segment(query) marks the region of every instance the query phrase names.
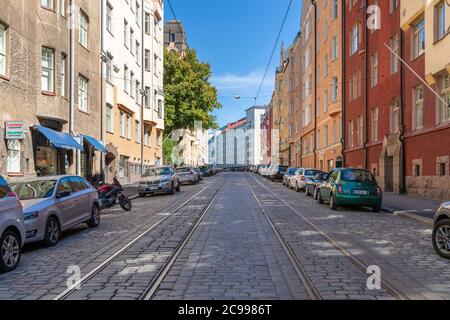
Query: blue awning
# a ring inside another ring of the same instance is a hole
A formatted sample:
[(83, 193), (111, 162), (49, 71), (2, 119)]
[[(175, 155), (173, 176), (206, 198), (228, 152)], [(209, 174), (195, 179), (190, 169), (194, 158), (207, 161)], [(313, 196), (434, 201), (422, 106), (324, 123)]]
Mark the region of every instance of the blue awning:
[(101, 142), (100, 142), (96, 139), (92, 137), (86, 135), (82, 135), (80, 136), (87, 140), (86, 141), (94, 147), (94, 149), (100, 152), (104, 153), (108, 153), (107, 149), (103, 146)]
[(84, 150), (83, 146), (78, 143), (70, 134), (66, 133), (58, 132), (45, 127), (39, 126), (35, 125), (37, 126), (32, 127), (36, 129), (48, 139), (54, 147), (58, 148), (69, 149), (78, 149), (82, 151)]

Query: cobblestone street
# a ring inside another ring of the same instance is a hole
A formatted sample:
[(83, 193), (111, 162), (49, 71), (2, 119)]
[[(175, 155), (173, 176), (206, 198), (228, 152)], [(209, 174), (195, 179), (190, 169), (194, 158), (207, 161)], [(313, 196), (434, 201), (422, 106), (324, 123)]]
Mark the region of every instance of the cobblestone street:
[[(428, 225), (388, 213), (374, 213), (367, 210), (341, 208), (336, 212), (306, 196), (255, 175), (246, 173), (223, 173), (195, 186), (183, 186), (181, 193), (174, 196), (157, 196), (137, 199), (131, 212), (124, 212), (118, 209), (103, 211), (101, 226), (97, 229), (77, 228), (65, 233), (57, 247), (45, 248), (38, 244), (26, 246), (20, 267), (11, 273), (0, 275), (0, 299), (107, 299), (154, 299), (158, 300), (237, 299), (291, 300), (304, 299), (450, 299), (450, 273), (447, 262), (435, 254), (431, 242), (431, 230)], [(81, 289), (68, 291), (67, 280), (71, 275), (67, 271), (68, 266), (78, 266), (81, 270)], [(381, 290), (370, 290), (367, 286), (369, 265), (381, 268)]]

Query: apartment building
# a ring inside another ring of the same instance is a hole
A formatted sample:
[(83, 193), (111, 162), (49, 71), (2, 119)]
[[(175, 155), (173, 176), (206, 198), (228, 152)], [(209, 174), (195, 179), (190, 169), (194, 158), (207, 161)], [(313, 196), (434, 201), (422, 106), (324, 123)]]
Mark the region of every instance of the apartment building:
[(267, 164), (271, 163), (272, 159), (272, 126), (273, 122), (272, 105), (269, 104), (266, 111), (262, 117), (261, 124), (261, 151), (262, 159), (261, 164)]
[(301, 79), (302, 50), (301, 41), (301, 33), (298, 33), (291, 47), (290, 56), (289, 94), (289, 109), (288, 113), (289, 129), (289, 141), (290, 147), (289, 166), (295, 167), (299, 167), (301, 163), (301, 128), (302, 124), (301, 111), (301, 90), (302, 86)]
[(316, 43), (315, 48), (316, 56), (315, 60), (316, 64), (316, 82), (315, 86), (316, 98), (316, 102), (313, 109), (315, 119), (316, 145), (316, 167), (325, 171), (329, 171), (337, 167), (342, 167), (343, 163), (341, 138), (342, 126), (342, 10), (342, 0), (331, 0), (329, 1), (318, 1), (316, 5), (316, 26), (315, 31)]
[(247, 134), (245, 138), (246, 150), (246, 159), (245, 164), (249, 164), (256, 165), (262, 164), (262, 152), (261, 137), (263, 134), (261, 128), (263, 117), (266, 112), (269, 108), (266, 106), (255, 106), (246, 110), (247, 130)]
[[(404, 59), (409, 68), (403, 67), (403, 109), (402, 113), (403, 123), (405, 190), (410, 194), (430, 198), (448, 200), (450, 196), (450, 57), (450, 6), (447, 0), (437, 1), (409, 0), (400, 2), (400, 25), (404, 35), (402, 50)], [(415, 76), (414, 72), (421, 77)]]
[(316, 17), (317, 3), (312, 1), (303, 1), (301, 24), (302, 33), (301, 40), (301, 46), (303, 51), (301, 64), (301, 81), (303, 85), (301, 89), (301, 131), (301, 167), (316, 168), (316, 128), (315, 105), (317, 92), (316, 91), (316, 55), (315, 53), (317, 40), (316, 38), (317, 32)]
[(100, 48), (99, 35), (101, 19), (101, 9), (100, 2), (84, 0), (60, 1), (38, 0), (3, 0), (0, 10), (0, 173), (13, 181), (33, 176), (44, 176), (60, 174), (80, 174), (91, 180), (100, 179), (101, 171), (101, 152), (105, 151), (101, 140), (100, 118)]
[(164, 128), (163, 62), (163, 2), (159, 0), (104, 0), (105, 20), (102, 35), (104, 66), (104, 134), (106, 146), (108, 152), (105, 158), (107, 180), (111, 180), (116, 175), (124, 183), (130, 183), (138, 180), (148, 167), (162, 163), (162, 135)]

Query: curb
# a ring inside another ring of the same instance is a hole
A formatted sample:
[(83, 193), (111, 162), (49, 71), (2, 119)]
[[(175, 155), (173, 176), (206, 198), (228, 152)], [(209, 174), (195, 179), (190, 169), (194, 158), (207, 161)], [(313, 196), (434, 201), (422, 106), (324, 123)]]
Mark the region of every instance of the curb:
[(412, 213), (401, 211), (395, 210), (397, 209), (386, 207), (382, 207), (382, 211), (393, 214), (393, 215), (409, 219), (429, 226), (433, 226), (433, 219), (423, 217)]

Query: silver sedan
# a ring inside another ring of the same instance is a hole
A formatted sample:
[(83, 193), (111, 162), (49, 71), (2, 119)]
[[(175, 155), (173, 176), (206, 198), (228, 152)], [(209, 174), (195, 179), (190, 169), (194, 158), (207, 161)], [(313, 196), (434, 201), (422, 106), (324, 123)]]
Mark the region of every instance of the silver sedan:
[(13, 191), (18, 195), (22, 203), (25, 223), (26, 235), (26, 243), (41, 241), (48, 246), (53, 246), (57, 244), (62, 232), (83, 223), (87, 223), (88, 226), (93, 228), (98, 226), (100, 222), (100, 214), (97, 191), (83, 177), (75, 176), (58, 176), (56, 177), (46, 177), (17, 183), (12, 186)]

